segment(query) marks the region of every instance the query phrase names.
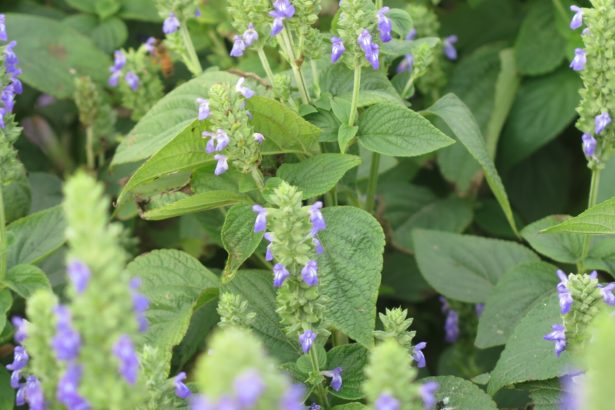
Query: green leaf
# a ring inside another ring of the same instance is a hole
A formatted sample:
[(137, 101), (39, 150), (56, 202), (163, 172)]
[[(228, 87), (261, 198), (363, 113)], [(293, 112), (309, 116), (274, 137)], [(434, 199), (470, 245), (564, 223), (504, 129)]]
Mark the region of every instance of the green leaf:
[(143, 342), (160, 348), (170, 359), (173, 347), (181, 342), (188, 329), (194, 309), (203, 292), (215, 290), (220, 286), (218, 278), (193, 257), (181, 251), (166, 249), (153, 251), (139, 256), (128, 265), (127, 269), (133, 277), (139, 277), (142, 282), (140, 290), (150, 301), (150, 306), (146, 314), (149, 324), (149, 328), (143, 335)]
[(413, 27), (413, 23), (412, 19), (406, 10), (401, 9), (397, 8), (391, 8), (385, 15), (391, 20), (392, 26), (392, 30), (401, 37), (405, 37), (410, 31)]
[(270, 353), (283, 363), (296, 360), (299, 355), (299, 346), (294, 341), (290, 341), (285, 335), (281, 327), (279, 318), (276, 312), (275, 293), (273, 286), (273, 277), (270, 271), (240, 270), (235, 274), (230, 282), (223, 284), (223, 292), (230, 292), (241, 295), (248, 303), (250, 311), (256, 313), (256, 318), (252, 328), (264, 343)]
[(303, 193), (303, 199), (313, 198), (321, 195), (329, 191), (340, 181), (347, 171), (359, 165), (362, 161), (359, 157), (352, 155), (332, 153), (323, 153), (309, 158), (298, 163), (290, 164), (283, 164), (278, 170), (276, 176), (295, 186)]
[(547, 73), (557, 68), (564, 60), (566, 49), (566, 39), (559, 33), (556, 22), (554, 3), (539, 0), (531, 3), (527, 16), (523, 20), (515, 45), (515, 55), (519, 72), (526, 75), (539, 75)]
[(549, 380), (530, 382), (519, 385), (519, 387), (528, 391), (532, 402), (532, 410), (556, 410), (560, 409), (562, 391), (560, 387), (561, 383), (559, 379), (554, 378)]
[(539, 300), (543, 299), (545, 295), (553, 292), (557, 283), (556, 271), (557, 267), (544, 262), (529, 262), (515, 267), (504, 274), (486, 300), (484, 310), (480, 317), (475, 345), (482, 349), (505, 344), (516, 325)]
[(106, 19), (116, 13), (120, 9), (121, 5), (119, 0), (97, 0), (95, 7), (96, 12), (101, 19)]
[(472, 113), (467, 107), (458, 97), (453, 94), (447, 94), (426, 110), (426, 114), (432, 114), (442, 119), (453, 132), (458, 140), (462, 143), (474, 158), (481, 166), (488, 184), (503, 210), (513, 230), (517, 231), (511, 207), (505, 190), (499, 175), (485, 145), (485, 141), (475, 120)]
[(462, 235), (438, 231), (420, 230), (415, 230), (413, 235), (417, 261), (422, 274), (429, 284), (440, 293), (452, 299), (472, 303), (481, 303), (485, 302), (502, 275), (511, 269), (525, 262), (537, 261), (539, 257), (531, 251), (518, 243), (467, 235)]
[(317, 258), (321, 283), (320, 287), (326, 308), (325, 316), (333, 327), (340, 330), (359, 343), (368, 347), (374, 343), (372, 333), (375, 324), (376, 304), (383, 262), (384, 234), (380, 225), (369, 213), (355, 207), (335, 207), (323, 209), (323, 214), (328, 228), (318, 233), (325, 252)]
[(9, 269), (20, 264), (36, 264), (47, 257), (63, 245), (65, 241), (64, 234), (66, 225), (62, 208), (58, 206), (29, 215), (14, 222), (7, 227), (8, 246), (7, 259), (7, 266)]
[[(117, 148), (111, 166), (115, 166), (126, 163), (142, 161), (158, 151), (179, 135), (192, 128), (196, 128), (197, 113), (198, 109), (196, 98), (206, 98), (210, 87), (216, 83), (233, 83), (238, 78), (226, 72), (214, 71), (209, 71), (183, 84), (172, 91), (155, 104), (148, 112), (135, 126)], [(201, 141), (200, 133), (194, 136)]]
[(321, 130), (301, 117), (297, 113), (278, 101), (267, 97), (255, 96), (248, 101), (247, 106), (253, 116), (251, 123), (256, 131), (266, 136), (262, 148), (263, 155), (268, 155), (284, 153), (299, 153), (307, 155), (319, 152), (318, 142)]
[(553, 234), (543, 233), (543, 230), (556, 225), (569, 218), (568, 216), (560, 215), (552, 215), (535, 222), (525, 227), (521, 232), (522, 237), (539, 253), (558, 262), (574, 264), (578, 262), (581, 257), (584, 237), (581, 235), (566, 233)]
[(245, 196), (233, 192), (223, 191), (207, 191), (209, 192), (197, 193), (186, 198), (180, 199), (162, 207), (149, 210), (142, 215), (143, 218), (149, 220), (160, 220), (180, 216), (186, 214), (205, 211), (235, 204), (246, 200)]
[(226, 265), (224, 271), (224, 276), (231, 277), (254, 252), (257, 248), (263, 237), (263, 232), (254, 233), (254, 223), (256, 215), (252, 210), (250, 205), (235, 205), (229, 209), (226, 215), (224, 224), (222, 228), (221, 237), (224, 247), (228, 254)]
[(30, 212), (36, 212), (59, 205), (62, 201), (63, 196), (62, 191), (62, 180), (54, 174), (37, 172), (30, 172), (28, 176), (29, 182), (32, 189), (32, 198)]
[(10, 291), (8, 289), (0, 290), (0, 335), (5, 328), (7, 321), (7, 312), (11, 309), (13, 301)]
[(122, 7), (120, 11), (120, 16), (125, 19), (153, 22), (159, 22), (163, 20), (159, 15), (155, 3), (150, 0), (122, 0)]
[(555, 355), (553, 343), (542, 338), (549, 333), (553, 324), (561, 323), (560, 312), (557, 293), (554, 291), (535, 303), (530, 310), (514, 329), (493, 371), (486, 392), (493, 395), (505, 386), (526, 381), (543, 380), (561, 376), (567, 372), (573, 364), (569, 352), (564, 351), (559, 358)]
[(346, 152), (347, 149), (351, 144), (353, 140), (358, 132), (359, 128), (356, 126), (350, 126), (346, 124), (341, 124), (338, 130), (338, 144), (342, 153)]
[(438, 376), (419, 380), (419, 382), (432, 381), (438, 382), (439, 387), (436, 393), (436, 399), (440, 402), (444, 400), (447, 408), (456, 409), (497, 410), (498, 408), (496, 404), (490, 396), (486, 394), (483, 390), (473, 383), (467, 380), (454, 376)]
[(568, 233), (591, 234), (615, 234), (615, 196), (613, 198), (593, 206), (577, 216), (568, 219), (554, 226), (545, 229), (541, 232), (550, 233)]
[(332, 410), (365, 410), (369, 408), (365, 405), (361, 403), (357, 402), (351, 402), (353, 403), (348, 403), (340, 405), (337, 405), (332, 408)]
[(19, 178), (7, 184), (2, 186), (4, 205), (5, 219), (6, 223), (10, 223), (28, 214), (28, 210), (31, 205), (31, 197), (34, 193), (29, 184), (28, 180), (25, 175), (21, 175)]
[(74, 89), (74, 77), (82, 75), (90, 76), (97, 82), (101, 84), (106, 83), (108, 75), (107, 69), (111, 64), (109, 57), (96, 47), (92, 41), (69, 27), (55, 20), (36, 16), (8, 13), (6, 17), (7, 30), (12, 40), (17, 40), (15, 51), (20, 60), (20, 67), (23, 71), (21, 80), (39, 90), (59, 98), (73, 97)]
[(379, 103), (365, 110), (359, 117), (359, 130), (358, 141), (365, 149), (385, 155), (401, 157), (409, 157), (423, 155), (453, 144), (455, 141), (445, 135), (421, 115), (407, 108), (387, 103)]
[(347, 344), (335, 347), (327, 353), (327, 369), (334, 369), (340, 366), (343, 370), (342, 375), (343, 382), (342, 387), (338, 392), (331, 390), (331, 394), (339, 398), (346, 400), (361, 400), (365, 396), (362, 390), (362, 384), (364, 380), (364, 368), (368, 360), (368, 352), (366, 348), (358, 344), (355, 343), (351, 344)]
[[(0, 368), (0, 410), (14, 410), (15, 392), (11, 387), (10, 382), (10, 375), (8, 371), (2, 365)], [(2, 329), (1, 325), (0, 329)]]
[(106, 20), (100, 21), (96, 16), (88, 14), (77, 14), (69, 16), (63, 20), (63, 23), (68, 25), (83, 34), (90, 37), (99, 48), (107, 53), (111, 53), (122, 46), (125, 42), (128, 36), (128, 31), (126, 25), (121, 19), (114, 17)]
[(5, 284), (12, 290), (25, 299), (31, 296), (37, 289), (51, 289), (50, 283), (44, 272), (39, 268), (37, 266), (21, 264), (22, 265), (17, 265), (8, 270), (5, 280)]

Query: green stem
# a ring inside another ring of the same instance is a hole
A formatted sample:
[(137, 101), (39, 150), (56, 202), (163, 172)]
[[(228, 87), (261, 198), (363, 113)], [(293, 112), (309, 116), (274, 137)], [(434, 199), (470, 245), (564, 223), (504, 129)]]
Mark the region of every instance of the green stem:
[(380, 154), (373, 151), (371, 161), (370, 172), (367, 189), (367, 197), (364, 208), (368, 212), (372, 212), (375, 202), (375, 198), (377, 187), (378, 179), (378, 175), (380, 160)]
[(315, 95), (317, 99), (320, 97), (321, 92), (320, 88), (319, 75), (318, 69), (315, 61), (314, 60), (310, 60), (310, 65), (312, 74), (313, 88), (314, 86)]
[(556, 9), (557, 9), (561, 16), (564, 21), (568, 21), (569, 19), (569, 15), (561, 2), (561, 0), (553, 0), (553, 3)]
[(95, 170), (96, 165), (95, 162), (95, 158), (93, 146), (94, 142), (94, 131), (92, 126), (86, 126), (86, 157), (87, 165), (90, 170)]
[(361, 65), (355, 65), (354, 73), (353, 88), (350, 113), (349, 116), (348, 124), (350, 127), (354, 126), (355, 121), (357, 116), (358, 108), (357, 109), (358, 103), (360, 90), (361, 76)]
[(187, 27), (187, 22), (183, 22), (180, 26), (180, 34), (185, 47), (187, 52), (187, 58), (186, 64), (188, 68), (194, 75), (198, 75), (202, 73), (202, 68), (194, 47), (190, 34)]
[(274, 80), (274, 75), (271, 68), (266, 55), (263, 49), (263, 47), (259, 47), (257, 50), (258, 55), (262, 66), (266, 73), (268, 79), (272, 87), (273, 87), (274, 83), (273, 78)]
[(402, 98), (406, 95), (415, 80), (414, 75), (410, 75), (410, 76), (406, 84), (403, 89), (401, 94)]
[(5, 224), (6, 224), (5, 217), (4, 208), (2, 187), (0, 185), (0, 284), (6, 276), (6, 271), (7, 267), (6, 264), (7, 242), (7, 238)]
[[(326, 390), (322, 384), (323, 383), (318, 383), (317, 387), (316, 385), (317, 394), (324, 409), (328, 409), (330, 407)], [(313, 370), (315, 374), (320, 375), (320, 372), (316, 350), (315, 348), (310, 348), (309, 355)]]
[(255, 166), (252, 170), (251, 175), (256, 184), (258, 188), (260, 193), (263, 194), (265, 189), (264, 184), (264, 178), (262, 174), (259, 169)]
[[(596, 204), (598, 195), (601, 169), (592, 169), (592, 175), (590, 185), (590, 189), (588, 203), (588, 209), (592, 207)], [(583, 241), (582, 251), (580, 261), (577, 267), (578, 269), (578, 273), (582, 272), (584, 267), (583, 265), (588, 255), (591, 239), (591, 235), (585, 235)]]
[(288, 57), (295, 80), (298, 89), (301, 96), (302, 102), (309, 105), (310, 101), (309, 95), (302, 72), (297, 64), (296, 59), (291, 41), (288, 32), (288, 28), (285, 27), (280, 34), (282, 41), (285, 46), (285, 51)]

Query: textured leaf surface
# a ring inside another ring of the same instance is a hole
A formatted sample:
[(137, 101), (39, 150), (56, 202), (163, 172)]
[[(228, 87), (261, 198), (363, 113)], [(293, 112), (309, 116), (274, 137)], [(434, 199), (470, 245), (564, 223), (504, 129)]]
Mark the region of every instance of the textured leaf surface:
[(5, 280), (6, 285), (12, 290), (25, 299), (32, 295), (37, 289), (51, 289), (50, 283), (44, 272), (36, 266), (32, 265), (25, 265), (23, 264), (12, 267), (7, 273)]
[(556, 215), (546, 217), (527, 226), (521, 232), (522, 237), (538, 252), (558, 262), (575, 264), (580, 258), (582, 253), (583, 241), (583, 235), (567, 233), (544, 233), (540, 231), (556, 225), (569, 218), (563, 215)]
[[(3, 365), (0, 369), (0, 410), (14, 410), (15, 391), (11, 388), (10, 383), (10, 375)], [(0, 329), (2, 329), (1, 325)]]
[(436, 393), (437, 400), (441, 402), (446, 399), (446, 406), (455, 409), (498, 410), (496, 404), (490, 396), (473, 383), (467, 380), (454, 376), (439, 376), (420, 380), (419, 382), (428, 381), (437, 381), (439, 384), (439, 388)]
[(331, 393), (335, 396), (347, 400), (360, 400), (365, 396), (362, 390), (361, 386), (364, 380), (364, 368), (368, 360), (368, 351), (362, 346), (358, 344), (347, 344), (335, 347), (327, 353), (327, 369), (334, 369), (340, 366), (343, 370), (342, 375), (343, 381), (342, 388), (337, 392), (331, 389)]
[(559, 379), (551, 379), (549, 380), (530, 382), (523, 384), (520, 387), (527, 389), (531, 399), (534, 410), (556, 410), (560, 409), (562, 391), (560, 387), (561, 383)]
[(12, 299), (11, 293), (8, 289), (0, 290), (0, 335), (4, 329), (7, 323), (7, 312), (11, 309), (13, 300)]
[(577, 216), (566, 220), (554, 226), (548, 228), (543, 232), (550, 233), (559, 233), (557, 232), (588, 234), (615, 234), (615, 196), (613, 198), (593, 206)]
[(225, 276), (234, 274), (241, 266), (254, 252), (263, 238), (263, 232), (254, 233), (254, 224), (256, 217), (251, 205), (236, 205), (228, 210), (222, 230), (221, 235), (223, 245), (228, 254), (226, 265), (224, 271)]
[(429, 284), (442, 294), (452, 299), (472, 303), (484, 303), (502, 275), (514, 267), (525, 262), (537, 261), (539, 257), (530, 250), (514, 242), (428, 230), (414, 230), (414, 242), (417, 261), (422, 274)]
[(223, 191), (207, 191), (209, 192), (198, 193), (185, 198), (181, 199), (159, 208), (155, 208), (144, 213), (143, 218), (149, 220), (160, 220), (180, 216), (186, 214), (205, 211), (235, 204), (236, 203), (245, 200), (245, 196), (233, 192)]

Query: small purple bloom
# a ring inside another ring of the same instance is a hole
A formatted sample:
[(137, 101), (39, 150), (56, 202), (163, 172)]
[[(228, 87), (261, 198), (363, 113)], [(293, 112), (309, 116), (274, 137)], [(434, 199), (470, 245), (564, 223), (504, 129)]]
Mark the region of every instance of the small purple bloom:
[(247, 29), (242, 35), (245, 46), (247, 47), (251, 46), (254, 42), (258, 40), (259, 36), (257, 31), (255, 29), (254, 25), (250, 22)]
[(257, 204), (255, 204), (252, 208), (253, 212), (257, 213), (257, 216), (255, 222), (254, 228), (254, 232), (260, 232), (265, 230), (266, 229), (267, 221), (266, 217), (267, 217), (267, 209)]
[(454, 46), (457, 42), (458, 41), (458, 37), (456, 35), (452, 35), (447, 37), (443, 40), (444, 53), (446, 57), (450, 60), (456, 60), (458, 56), (456, 48)]
[(198, 119), (201, 121), (207, 119), (210, 115), (210, 107), (209, 100), (201, 98), (197, 98), (196, 101), (199, 106), (198, 109)]
[(273, 260), (273, 255), (271, 249), (271, 244), (273, 240), (273, 235), (271, 232), (267, 232), (264, 234), (264, 238), (268, 241), (271, 242), (267, 245), (265, 259), (266, 261), (270, 261)]
[(428, 344), (425, 342), (421, 342), (417, 344), (413, 347), (413, 349), (412, 356), (416, 363), (418, 368), (424, 368), (426, 365), (426, 360), (424, 355), (422, 351), (426, 346)]
[(579, 372), (565, 375), (561, 377), (561, 393), (560, 397), (559, 410), (583, 410), (585, 402), (584, 398), (585, 394), (585, 388), (586, 378), (584, 372)]
[(341, 38), (334, 36), (331, 39), (332, 46), (331, 57), (331, 63), (336, 63), (345, 51), (345, 47)]
[(366, 54), (370, 52), (371, 52), (372, 44), (372, 37), (371, 35), (367, 29), (363, 29), (359, 35), (357, 39), (358, 43), (360, 47), (364, 52)]
[(258, 401), (265, 389), (265, 385), (259, 373), (255, 369), (250, 369), (243, 372), (236, 377), (233, 384), (235, 396), (241, 408), (246, 409), (252, 408)]
[(274, 10), (269, 13), (270, 16), (274, 18), (270, 35), (273, 37), (280, 33), (284, 28), (283, 24), (285, 19), (294, 16), (295, 10), (294, 6), (290, 2), (289, 0), (275, 0), (273, 6), (274, 4)]
[(119, 361), (119, 372), (124, 379), (130, 384), (135, 384), (137, 380), (139, 365), (138, 358), (131, 339), (128, 335), (124, 334), (118, 340), (113, 347), (113, 353)]
[(117, 49), (114, 53), (114, 64), (110, 70), (113, 71), (119, 71), (123, 69), (126, 63), (126, 56), (123, 51)]
[(597, 147), (597, 141), (591, 134), (585, 133), (582, 136), (582, 146), (583, 152), (587, 157), (591, 157), (594, 155), (596, 147)]
[(147, 297), (137, 291), (141, 284), (140, 278), (136, 277), (131, 280), (130, 285), (132, 295), (133, 305), (134, 310), (139, 327), (139, 332), (145, 332), (148, 328), (148, 322), (145, 313), (149, 307), (149, 301)]
[(224, 155), (218, 154), (214, 156), (214, 158), (217, 162), (216, 169), (215, 167), (214, 174), (217, 176), (222, 174), (227, 171), (229, 167), (228, 164), (228, 160), (226, 156)]
[(68, 361), (76, 358), (79, 354), (81, 343), (81, 339), (79, 334), (73, 327), (70, 312), (68, 308), (62, 305), (58, 305), (54, 310), (57, 322), (56, 327), (56, 333), (52, 340), (51, 344), (56, 354), (58, 360)]
[(235, 88), (237, 92), (238, 92), (243, 95), (246, 99), (249, 99), (255, 95), (254, 91), (243, 85), (245, 81), (245, 78), (241, 77), (238, 81)]
[(46, 406), (45, 405), (44, 394), (39, 380), (31, 374), (27, 379), (25, 384), (22, 385), (17, 392), (16, 399), (16, 405), (21, 406), (27, 403), (29, 406), (30, 410), (44, 410)]
[(564, 271), (560, 270), (557, 270), (556, 273), (560, 280), (556, 287), (558, 294), (561, 314), (565, 314), (569, 312), (573, 301), (571, 293), (567, 287), (568, 279)]
[(270, 36), (274, 37), (282, 31), (284, 27), (283, 25), (284, 19), (282, 18), (274, 18), (270, 34)]
[(229, 145), (230, 139), (227, 133), (222, 129), (217, 129), (215, 133), (204, 131), (202, 134), (203, 137), (211, 137), (206, 146), (206, 153), (220, 152)]
[(145, 43), (144, 42), (144, 46), (147, 52), (152, 55), (155, 54), (156, 49), (155, 47), (156, 43), (156, 39), (153, 37), (149, 37)]
[(479, 303), (475, 305), (475, 310), (477, 317), (480, 317), (482, 314), (484, 310), (485, 305), (483, 303)]
[(331, 381), (330, 386), (334, 389), (332, 390), (338, 391), (341, 389), (343, 381), (341, 376), (343, 369), (340, 367), (338, 367), (334, 369), (329, 371), (322, 371), (321, 374), (327, 377), (331, 377)]
[(574, 30), (578, 29), (583, 23), (583, 10), (579, 7), (575, 5), (571, 5), (569, 9), (575, 13), (570, 23), (570, 27), (573, 31)]
[(590, 30), (589, 28), (585, 28), (582, 32), (582, 34), (581, 32), (582, 36), (586, 36), (586, 35), (590, 34)]
[(566, 342), (565, 327), (560, 324), (552, 325), (552, 332), (544, 336), (544, 340), (552, 341), (555, 342), (555, 354), (559, 357), (562, 352), (566, 349)]
[(21, 370), (16, 370), (11, 373), (10, 380), (10, 384), (11, 388), (16, 389), (20, 387), (21, 374)]
[(233, 45), (232, 49), (230, 53), (230, 56), (235, 57), (239, 57), (243, 55), (246, 47), (246, 45), (242, 37), (237, 35), (235, 35), (233, 39)]
[(278, 263), (274, 265), (273, 270), (274, 275), (273, 286), (277, 288), (281, 287), (284, 282), (290, 275), (290, 274), (284, 265), (280, 263)]
[(437, 401), (435, 394), (439, 387), (439, 383), (435, 381), (427, 382), (420, 386), (419, 392), (423, 401), (424, 407), (425, 410), (431, 409), (436, 405)]
[(416, 28), (412, 28), (405, 37), (405, 40), (410, 41), (414, 40), (415, 39), (417, 35), (417, 31)]
[(595, 117), (595, 134), (599, 134), (610, 124), (612, 120), (608, 112), (605, 111)]
[(391, 35), (392, 25), (391, 20), (385, 14), (390, 11), (390, 7), (382, 7), (377, 13), (377, 25), (382, 42), (388, 42), (392, 39)]
[(175, 393), (177, 396), (183, 399), (187, 399), (192, 394), (190, 390), (183, 381), (185, 380), (187, 376), (185, 372), (180, 372), (174, 379)]
[(11, 322), (13, 325), (15, 329), (14, 338), (15, 342), (20, 343), (21, 343), (26, 339), (27, 335), (26, 328), (26, 324), (27, 322), (22, 318), (18, 316), (14, 316), (13, 318), (12, 316)]
[(586, 58), (586, 53), (584, 49), (580, 48), (576, 48), (575, 51), (575, 56), (572, 61), (571, 60), (570, 67), (575, 71), (580, 71), (584, 69), (586, 64), (587, 59)]
[(4, 14), (0, 14), (0, 40), (3, 41), (7, 41), (8, 39), (7, 31), (6, 30), (6, 26), (5, 21), (6, 23), (6, 18)]
[(319, 239), (315, 237), (313, 237), (312, 240), (315, 250), (317, 254), (321, 254), (324, 252), (324, 248), (323, 248), (321, 243)]
[(201, 17), (202, 13), (200, 8), (197, 7), (195, 11), (195, 17)]
[(446, 314), (445, 324), (444, 328), (445, 332), (445, 341), (452, 343), (458, 339), (459, 335), (458, 318), (458, 314), (455, 310), (451, 309), (447, 299), (440, 295), (439, 299), (441, 303), (442, 307), (442, 312)]
[(374, 70), (378, 70), (379, 68), (379, 45), (375, 43), (373, 43), (371, 48), (371, 52), (370, 53), (366, 53), (366, 58), (367, 60), (371, 65)]
[(84, 292), (88, 285), (91, 273), (88, 267), (82, 262), (78, 260), (72, 260), (68, 265), (67, 269), (69, 277), (77, 293), (80, 294)]
[(259, 144), (262, 144), (264, 141), (265, 137), (260, 133), (254, 133), (253, 136), (254, 140)]
[(116, 71), (112, 73), (108, 80), (108, 85), (111, 87), (117, 87), (119, 83), (119, 80), (121, 76), (121, 71)]
[(310, 406), (310, 410), (321, 410), (321, 406), (314, 402), (312, 402), (312, 404)]
[(396, 69), (397, 74), (398, 73), (407, 72), (411, 72), (413, 68), (413, 66), (414, 58), (412, 54), (406, 54), (405, 56), (399, 64)]
[(91, 408), (90, 404), (78, 393), (78, 388), (81, 380), (82, 372), (81, 366), (75, 363), (70, 363), (66, 371), (58, 384), (56, 392), (56, 397), (59, 402), (65, 405), (68, 410), (87, 410)]
[(180, 23), (176, 16), (172, 11), (164, 21), (163, 24), (163, 32), (168, 35), (173, 33), (177, 31), (180, 27)]
[(128, 71), (125, 75), (124, 79), (131, 89), (132, 91), (136, 91), (138, 89), (139, 85), (139, 78), (137, 74), (132, 71)]
[(388, 393), (382, 393), (378, 398), (375, 403), (375, 410), (400, 410), (400, 403), (395, 397)]
[(304, 402), (305, 388), (302, 384), (294, 384), (284, 393), (280, 401), (280, 410), (305, 410)]
[(317, 336), (312, 330), (305, 330), (304, 333), (299, 336), (299, 342), (301, 346), (304, 353), (308, 353), (310, 350)]
[(22, 369), (28, 364), (29, 360), (29, 356), (25, 348), (21, 346), (16, 346), (13, 353), (14, 355), (13, 363), (6, 365), (7, 369), (14, 372)]
[(202, 134), (202, 138), (209, 138), (209, 139), (206, 145), (206, 153), (210, 154), (214, 152), (215, 152), (216, 134), (208, 131), (203, 131)]
[(312, 224), (312, 235), (314, 235), (321, 230), (326, 229), (326, 224), (323, 216), (321, 210), (324, 204), (320, 201), (316, 201), (315, 203), (310, 206), (309, 213), (310, 221)]
[(309, 286), (313, 286), (318, 284), (317, 266), (317, 262), (314, 260), (309, 260), (306, 264), (301, 271), (302, 278), (305, 283)]
[(609, 305), (615, 305), (615, 295), (613, 294), (613, 290), (615, 290), (615, 283), (610, 283), (605, 286), (599, 288), (602, 295), (604, 302)]

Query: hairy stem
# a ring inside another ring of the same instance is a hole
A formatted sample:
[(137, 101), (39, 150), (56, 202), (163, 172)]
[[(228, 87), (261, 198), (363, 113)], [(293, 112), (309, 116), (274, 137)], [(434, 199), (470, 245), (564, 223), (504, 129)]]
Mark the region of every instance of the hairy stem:
[(355, 65), (354, 73), (353, 86), (353, 90), (348, 125), (353, 127), (356, 120), (358, 110), (357, 106), (358, 106), (359, 95), (360, 91), (361, 75), (361, 65)]
[(180, 33), (182, 40), (187, 52), (187, 59), (186, 64), (188, 68), (194, 75), (198, 75), (202, 73), (202, 68), (194, 47), (190, 34), (187, 27), (187, 22), (180, 25)]
[[(593, 169), (592, 172), (589, 195), (588, 204), (588, 209), (595, 205), (597, 201), (600, 179), (601, 169)], [(584, 235), (581, 257), (577, 266), (578, 270), (578, 274), (582, 272), (584, 267), (583, 265), (588, 255), (591, 239), (591, 235)]]
[(257, 50), (258, 55), (262, 66), (266, 73), (268, 79), (272, 87), (273, 87), (273, 81), (274, 75), (271, 68), (266, 55), (263, 49), (263, 47), (259, 47)]
[(289, 36), (288, 29), (285, 27), (280, 34), (282, 40), (281, 43), (284, 43), (285, 53), (287, 54), (295, 80), (298, 89), (301, 96), (302, 102), (305, 104), (309, 104), (310, 100), (309, 96), (303, 75), (298, 65), (292, 44)]
[(312, 76), (313, 85), (315, 93), (317, 100), (320, 96), (321, 92), (320, 88), (319, 75), (318, 69), (315, 61), (314, 60), (310, 60), (310, 64)]
[(93, 170), (96, 168), (94, 151), (93, 147), (94, 141), (94, 131), (92, 125), (86, 127), (86, 157), (87, 165), (88, 169)]
[(377, 187), (378, 179), (378, 175), (380, 160), (380, 154), (373, 151), (371, 161), (370, 172), (367, 189), (367, 196), (364, 208), (367, 212), (372, 212), (375, 202), (375, 198)]
[[(326, 389), (320, 382), (316, 387), (316, 392), (318, 396), (322, 406), (326, 409), (330, 407), (328, 399)], [(316, 355), (316, 348), (310, 348), (309, 355), (313, 371), (317, 374), (320, 374), (319, 364), (318, 363), (318, 359)]]

